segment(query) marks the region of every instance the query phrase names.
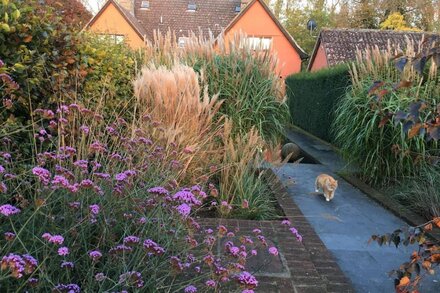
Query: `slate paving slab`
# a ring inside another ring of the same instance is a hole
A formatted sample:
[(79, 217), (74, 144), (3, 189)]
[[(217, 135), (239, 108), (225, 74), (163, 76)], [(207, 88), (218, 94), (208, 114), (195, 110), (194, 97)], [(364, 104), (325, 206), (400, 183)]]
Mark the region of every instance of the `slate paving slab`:
[[(393, 269), (397, 268), (401, 263), (408, 261), (410, 253), (417, 247), (380, 247), (375, 243), (369, 244), (367, 243), (371, 235), (388, 233), (407, 224), (354, 187), (335, 174), (331, 169), (326, 166), (317, 164), (287, 164), (281, 167), (272, 169), (286, 186), (289, 195), (297, 205), (326, 247), (335, 258), (337, 263), (345, 274), (351, 280), (356, 292), (394, 292), (393, 279), (387, 275)], [(316, 177), (323, 173), (329, 174), (338, 180), (339, 186), (334, 199), (330, 202), (326, 202), (323, 196), (314, 194), (314, 182)], [(429, 276), (422, 283), (421, 292), (432, 293), (440, 292), (439, 276)]]

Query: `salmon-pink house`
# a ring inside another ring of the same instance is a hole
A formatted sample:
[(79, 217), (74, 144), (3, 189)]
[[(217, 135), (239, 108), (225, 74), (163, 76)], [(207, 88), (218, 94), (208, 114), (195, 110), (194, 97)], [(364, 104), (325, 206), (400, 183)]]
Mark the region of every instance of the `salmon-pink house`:
[(152, 0), (148, 1), (134, 0), (109, 0), (97, 14), (88, 24), (86, 28), (91, 31), (112, 36), (116, 42), (123, 41), (134, 49), (138, 49), (144, 46), (146, 40), (153, 40), (155, 31), (166, 32), (170, 30), (175, 33), (180, 45), (184, 46), (190, 32), (200, 33), (206, 37), (216, 38), (222, 34), (227, 42), (237, 33), (244, 33), (247, 37), (250, 44), (259, 50), (271, 50), (278, 55), (279, 62), (278, 69), (280, 76), (285, 77), (301, 70), (301, 64), (307, 55), (277, 19), (263, 0)]

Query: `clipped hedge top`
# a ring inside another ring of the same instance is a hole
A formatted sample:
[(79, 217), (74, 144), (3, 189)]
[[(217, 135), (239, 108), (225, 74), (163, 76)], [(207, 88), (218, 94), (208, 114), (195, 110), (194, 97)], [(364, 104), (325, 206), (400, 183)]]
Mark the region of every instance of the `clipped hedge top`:
[(326, 77), (331, 76), (348, 73), (349, 68), (349, 64), (341, 64), (331, 67), (324, 68), (320, 70), (316, 71), (304, 71), (288, 76), (286, 80), (286, 84), (288, 84), (290, 80), (299, 80), (297, 79), (306, 80), (311, 80), (323, 78), (328, 78)]

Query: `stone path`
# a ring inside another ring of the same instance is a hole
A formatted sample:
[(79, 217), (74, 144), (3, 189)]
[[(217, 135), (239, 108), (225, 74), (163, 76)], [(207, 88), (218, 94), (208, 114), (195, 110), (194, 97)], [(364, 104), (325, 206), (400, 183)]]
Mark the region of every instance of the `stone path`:
[[(371, 235), (391, 232), (407, 224), (338, 176), (335, 172), (346, 166), (336, 153), (328, 146), (319, 141), (298, 132), (289, 132), (288, 137), (322, 164), (287, 164), (280, 168), (272, 168), (287, 188), (288, 193), (327, 248), (335, 258), (337, 263), (345, 274), (350, 280), (357, 292), (369, 292), (373, 293), (384, 292), (394, 292), (393, 279), (387, 273), (407, 260), (414, 247), (402, 247), (398, 249), (394, 247), (380, 247), (375, 243), (368, 245), (367, 242)], [(326, 173), (335, 177), (339, 181), (339, 186), (333, 201), (327, 203), (322, 196), (312, 195), (315, 178), (322, 173)], [(425, 279), (421, 287), (421, 292), (428, 293), (440, 292), (440, 283), (439, 276), (430, 276)]]

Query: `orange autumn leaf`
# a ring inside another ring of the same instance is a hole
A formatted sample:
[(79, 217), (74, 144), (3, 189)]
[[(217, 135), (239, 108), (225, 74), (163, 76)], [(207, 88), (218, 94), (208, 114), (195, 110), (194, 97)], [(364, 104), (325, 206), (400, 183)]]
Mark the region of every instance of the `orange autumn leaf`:
[(45, 199), (39, 198), (35, 200), (35, 205), (38, 207), (44, 206), (46, 202)]
[(429, 261), (425, 260), (424, 262), (423, 260), (422, 266), (425, 270), (429, 270), (431, 267), (432, 263)]
[(406, 286), (410, 284), (410, 279), (406, 276), (404, 276), (401, 280), (400, 278), (399, 286)]
[(422, 126), (423, 125), (419, 123), (415, 125), (410, 129), (408, 136), (409, 140), (410, 139), (416, 136), (419, 132)]
[(29, 36), (26, 36), (23, 40), (24, 43), (28, 43), (32, 41), (33, 37), (32, 35), (27, 35)]
[(436, 254), (431, 255), (430, 260), (431, 262), (436, 263), (440, 263), (440, 254), (438, 253)]
[(440, 227), (440, 217), (437, 217), (433, 219), (432, 221), (439, 229)]
[(433, 227), (432, 223), (430, 223), (426, 225), (425, 224), (424, 229), (426, 231), (431, 231)]

